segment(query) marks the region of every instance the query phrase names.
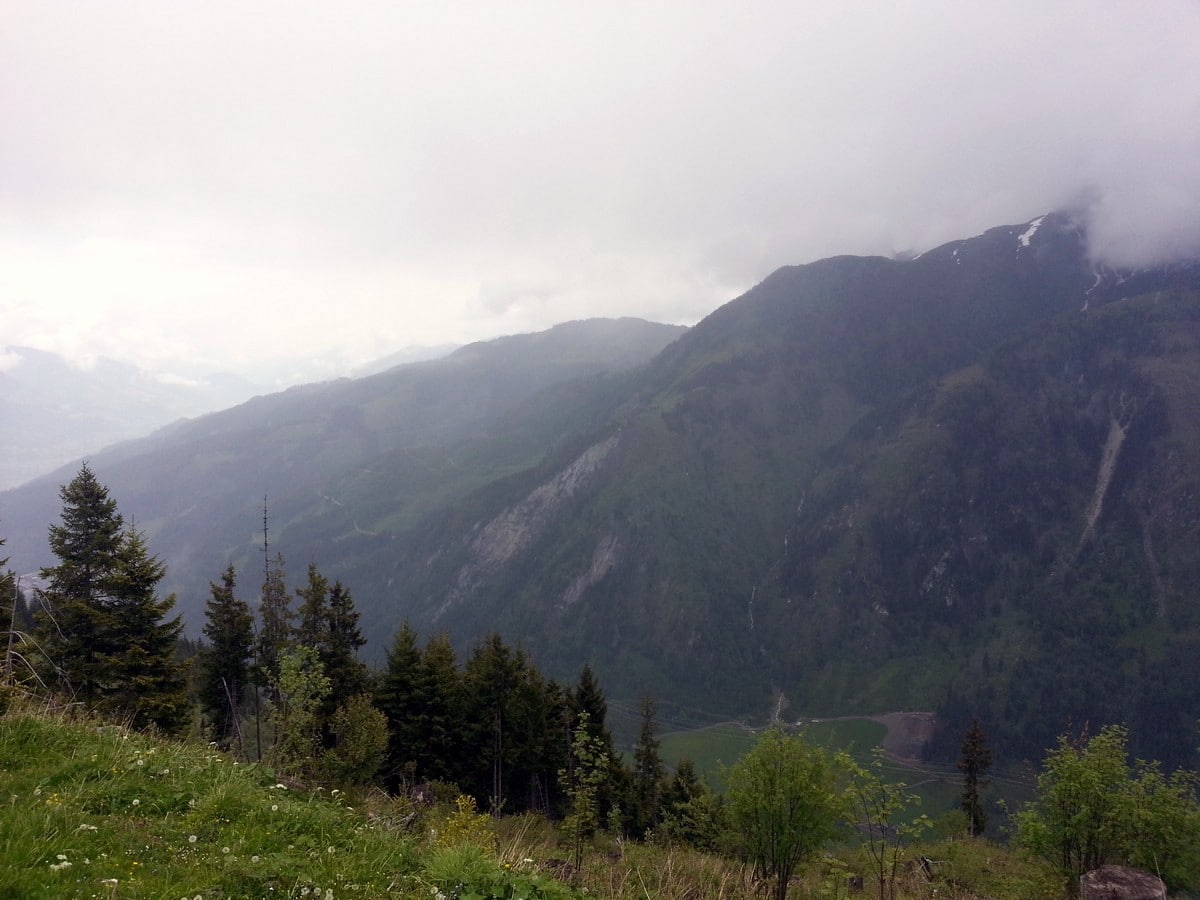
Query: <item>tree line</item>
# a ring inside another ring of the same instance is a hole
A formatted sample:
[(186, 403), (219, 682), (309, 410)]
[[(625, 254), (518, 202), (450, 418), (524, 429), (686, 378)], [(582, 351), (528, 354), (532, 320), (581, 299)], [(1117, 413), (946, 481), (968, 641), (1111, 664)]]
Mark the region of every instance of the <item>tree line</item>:
[[(31, 616), (8, 571), (0, 583), (12, 600), (4, 683), (9, 692), (17, 681), (16, 659), (27, 665), (28, 677), (76, 704), (136, 727), (199, 734), (245, 759), (266, 762), (287, 778), (345, 784), (377, 784), (394, 794), (469, 798), (494, 815), (535, 811), (557, 820), (577, 863), (595, 833), (674, 841), (745, 858), (786, 897), (790, 877), (833, 841), (851, 838), (866, 846), (881, 900), (890, 896), (906, 854), (932, 823), (913, 812), (917, 796), (883, 772), (880, 756), (867, 766), (775, 727), (764, 732), (751, 751), (726, 772), (727, 794), (712, 794), (686, 759), (670, 771), (661, 758), (654, 703), (643, 697), (639, 738), (628, 761), (617, 750), (607, 723), (607, 701), (589, 666), (568, 686), (544, 676), (525, 652), (491, 633), (460, 661), (446, 634), (421, 638), (406, 620), (395, 633), (382, 671), (373, 672), (356, 656), (364, 643), (351, 592), (309, 563), (303, 585), (288, 591), (283, 556), (266, 554), (257, 610), (238, 594), (237, 572), (231, 565), (210, 586), (201, 645), (188, 657), (172, 596), (157, 595), (165, 569), (86, 464), (62, 490), (62, 520), (48, 531), (57, 564), (43, 569)], [(1015, 816), (1015, 841), (1069, 879), (1104, 863), (1129, 863), (1161, 872), (1172, 886), (1200, 886), (1200, 809), (1194, 772), (1164, 773), (1158, 763), (1129, 762), (1126, 729), (1113, 726), (1076, 738), (1061, 737), (1044, 761), (1036, 798)], [(993, 755), (983, 727), (973, 720), (961, 744), (963, 833), (980, 836), (988, 821), (982, 794)]]

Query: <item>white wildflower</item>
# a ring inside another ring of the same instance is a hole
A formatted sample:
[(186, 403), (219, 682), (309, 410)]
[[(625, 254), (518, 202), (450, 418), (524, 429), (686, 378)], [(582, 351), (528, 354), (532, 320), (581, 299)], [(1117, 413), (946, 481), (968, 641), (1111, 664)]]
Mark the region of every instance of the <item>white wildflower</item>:
[(140, 805), (140, 799), (137, 798), (133, 799), (133, 800), (131, 805), (136, 807)]
[(190, 834), (188, 838), (189, 844), (193, 844), (197, 842), (198, 836), (194, 834)]

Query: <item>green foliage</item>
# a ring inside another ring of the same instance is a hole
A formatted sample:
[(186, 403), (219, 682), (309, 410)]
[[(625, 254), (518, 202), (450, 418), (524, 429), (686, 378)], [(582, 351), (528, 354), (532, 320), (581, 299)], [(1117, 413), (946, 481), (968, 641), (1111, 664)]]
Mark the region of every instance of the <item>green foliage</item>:
[(641, 699), (639, 708), (642, 720), (638, 739), (634, 752), (634, 766), (632, 782), (632, 799), (634, 818), (634, 834), (640, 837), (656, 826), (660, 818), (666, 772), (660, 754), (661, 744), (657, 736), (656, 712), (652, 698), (645, 696)]
[(239, 724), (245, 692), (250, 682), (250, 667), (254, 646), (253, 615), (247, 603), (236, 597), (236, 571), (231, 564), (222, 575), (220, 585), (210, 582), (211, 596), (206, 607), (206, 622), (202, 630), (209, 644), (200, 654), (198, 691), (201, 704), (211, 723), (213, 735), (221, 746), (228, 748), (236, 741), (238, 748), (242, 746)]
[(925, 814), (908, 819), (911, 810), (921, 799), (902, 782), (893, 781), (885, 776), (882, 750), (877, 750), (869, 767), (861, 766), (845, 753), (839, 754), (838, 764), (844, 776), (849, 821), (859, 832), (868, 851), (877, 883), (880, 900), (897, 897), (897, 877), (907, 856), (921, 837), (933, 824)]
[(1103, 864), (1128, 864), (1156, 872), (1172, 887), (1200, 887), (1200, 805), (1196, 797), (1197, 775), (1181, 769), (1169, 777), (1163, 775), (1158, 764), (1139, 761), (1131, 766), (1127, 753), (1127, 729), (1109, 725), (1096, 734), (1074, 740), (1062, 735), (1056, 748), (1047, 753), (1038, 780), (1038, 798), (1016, 815), (1017, 843), (1057, 867), (1062, 876), (1072, 879)]
[(187, 713), (183, 674), (174, 656), (182, 621), (167, 618), (174, 605), (174, 597), (157, 598), (157, 586), (167, 571), (156, 557), (151, 556), (140, 531), (125, 527), (115, 501), (85, 463), (73, 481), (61, 488), (62, 524), (50, 527), (49, 542), (59, 564), (42, 569), (41, 576), (48, 582), (39, 613), (40, 640), (52, 668), (47, 679), (65, 693), (106, 714), (127, 717), (137, 727), (153, 725), (169, 731), (179, 729)]
[(0, 896), (11, 897), (249, 897), (317, 895), (393, 896), (405, 879), (419, 876), (417, 853), (410, 838), (390, 831), (322, 792), (309, 794), (285, 788), (260, 765), (240, 765), (203, 743), (167, 742), (94, 719), (53, 716), (17, 709), (0, 719), (0, 786), (7, 801), (0, 813), (0, 843), (5, 861), (0, 868)]
[(446, 848), (467, 845), (483, 850), (495, 853), (497, 841), (492, 817), (477, 812), (475, 799), (471, 796), (460, 794), (455, 799), (453, 811), (430, 825), (431, 839), (435, 847)]
[(359, 694), (338, 707), (329, 726), (334, 745), (326, 750), (321, 759), (321, 768), (328, 779), (336, 783), (348, 785), (363, 785), (369, 782), (379, 769), (385, 756), (388, 738), (387, 717), (373, 705), (370, 694)]
[(844, 803), (836, 788), (834, 761), (827, 752), (806, 744), (803, 739), (773, 728), (766, 731), (752, 750), (727, 773), (729, 820), (744, 844), (743, 851), (762, 876), (774, 879), (776, 900), (785, 900), (789, 880), (797, 869), (815, 858), (819, 850), (838, 835), (844, 812)]
[(569, 802), (569, 812), (562, 822), (562, 830), (570, 844), (576, 872), (582, 868), (585, 844), (599, 828), (601, 812), (600, 801), (602, 788), (608, 780), (611, 767), (611, 757), (602, 739), (593, 733), (589, 712), (580, 711), (573, 735), (567, 766), (559, 772), (559, 783)]
[(956, 766), (963, 775), (963, 791), (961, 801), (961, 808), (968, 818), (968, 831), (971, 836), (981, 836), (987, 825), (987, 817), (981, 798), (981, 789), (987, 784), (986, 773), (992, 764), (992, 752), (987, 740), (987, 736), (978, 720), (973, 720), (972, 725), (964, 737), (959, 761)]
[(425, 861), (422, 881), (432, 884), (429, 900), (576, 900), (580, 895), (562, 884), (532, 873), (513, 872), (510, 865), (500, 866), (480, 846), (470, 843), (462, 843), (434, 850)]
[(314, 762), (319, 755), (321, 721), (319, 710), (330, 689), (329, 679), (325, 676), (316, 649), (300, 644), (285, 651), (279, 661), (279, 674), (271, 684), (277, 699), (271, 714), (275, 735), (275, 743), (269, 755), (272, 763), (284, 771), (299, 776), (311, 774)]

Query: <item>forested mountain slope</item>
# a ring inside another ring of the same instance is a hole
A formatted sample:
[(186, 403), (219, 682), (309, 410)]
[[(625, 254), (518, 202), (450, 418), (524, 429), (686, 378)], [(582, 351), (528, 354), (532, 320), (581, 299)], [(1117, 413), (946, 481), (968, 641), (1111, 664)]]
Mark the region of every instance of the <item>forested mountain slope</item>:
[[(421, 440), (406, 440), (411, 421), (383, 402), (415, 387), (364, 380), (242, 406), (202, 434), (170, 433), (93, 465), (170, 565), (185, 609), (198, 610), (206, 585), (231, 558), (243, 569), (246, 595), (256, 591), (261, 496), (271, 496), (272, 543), (297, 571), (311, 559), (352, 589), (377, 658), (402, 619), (427, 633), (445, 630), (464, 645), (495, 629), (526, 648), (550, 674), (570, 676), (589, 661), (613, 697), (644, 694), (709, 710), (761, 715), (784, 694), (796, 716), (937, 707), (947, 725), (941, 750), (952, 747), (971, 714), (984, 718), (1001, 754), (1037, 756), (1066, 727), (1121, 720), (1132, 725), (1134, 750), (1172, 762), (1193, 762), (1200, 705), (1198, 593), (1200, 498), (1200, 265), (1113, 272), (1089, 261), (1085, 234), (1070, 216), (1054, 214), (941, 247), (912, 260), (842, 257), (780, 270), (672, 342), (666, 336), (621, 372), (529, 382), (516, 375), (520, 352), (461, 389), (473, 412), (458, 424), (431, 380)], [(28, 515), (12, 493), (0, 496), (0, 529), (41, 520)], [(23, 533), (9, 544), (18, 564)]]

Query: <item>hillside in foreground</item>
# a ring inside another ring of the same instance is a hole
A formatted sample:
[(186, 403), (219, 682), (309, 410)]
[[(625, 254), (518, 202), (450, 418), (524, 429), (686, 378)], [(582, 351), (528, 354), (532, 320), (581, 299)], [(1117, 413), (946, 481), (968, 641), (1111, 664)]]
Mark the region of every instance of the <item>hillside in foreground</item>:
[[(552, 876), (564, 873), (564, 848), (551, 823), (529, 816), (483, 823), (495, 836), (485, 850), (458, 838), (479, 826), (443, 804), (421, 809), (406, 800), (280, 782), (265, 766), (239, 764), (204, 743), (155, 739), (119, 726), (47, 712), (14, 709), (0, 717), (0, 788), (7, 800), (0, 812), (0, 896), (28, 898), (262, 898), (422, 898), (565, 900), (578, 897), (725, 900), (761, 896), (761, 887), (741, 863), (682, 847), (597, 837), (576, 890)], [(934, 882), (922, 875), (904, 876), (898, 897), (979, 897), (1030, 900), (1060, 896), (1056, 881), (1042, 868), (995, 844), (955, 839), (928, 849), (941, 862)], [(827, 855), (792, 886), (794, 894), (844, 896), (846, 873), (865, 862), (851, 850)]]

